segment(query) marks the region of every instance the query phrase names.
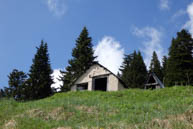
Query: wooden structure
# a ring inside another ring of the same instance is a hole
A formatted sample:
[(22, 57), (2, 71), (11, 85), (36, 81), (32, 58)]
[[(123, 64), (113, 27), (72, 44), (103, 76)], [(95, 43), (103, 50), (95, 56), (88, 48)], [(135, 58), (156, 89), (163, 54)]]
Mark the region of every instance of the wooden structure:
[(156, 75), (155, 73), (150, 73), (148, 77), (147, 81), (145, 85), (145, 89), (155, 89), (164, 88), (164, 85)]

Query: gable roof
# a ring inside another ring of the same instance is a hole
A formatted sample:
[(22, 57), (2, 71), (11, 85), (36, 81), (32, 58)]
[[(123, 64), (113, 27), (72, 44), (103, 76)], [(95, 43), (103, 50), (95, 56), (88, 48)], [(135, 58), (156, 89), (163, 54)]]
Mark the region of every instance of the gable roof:
[(126, 87), (126, 85), (122, 80), (121, 78), (116, 75), (104, 66), (100, 64), (97, 62), (93, 63), (96, 64), (103, 68), (109, 72), (111, 72), (109, 73), (113, 75), (124, 85), (122, 86)]
[(157, 85), (157, 84), (161, 87), (159, 88), (164, 88), (165, 86), (164, 85), (156, 75), (156, 74), (152, 72), (153, 73), (150, 73), (146, 83), (145, 86), (148, 86), (149, 82), (151, 77), (153, 77), (153, 79), (154, 79), (156, 83), (154, 84)]
[(94, 62), (93, 65), (89, 66), (91, 67), (89, 68), (81, 75), (75, 80), (73, 84), (84, 74), (93, 66), (96, 65), (98, 65), (107, 71), (118, 79), (124, 87), (125, 88), (126, 88), (126, 84), (123, 82), (121, 78), (116, 75), (104, 66), (98, 63), (99, 62)]

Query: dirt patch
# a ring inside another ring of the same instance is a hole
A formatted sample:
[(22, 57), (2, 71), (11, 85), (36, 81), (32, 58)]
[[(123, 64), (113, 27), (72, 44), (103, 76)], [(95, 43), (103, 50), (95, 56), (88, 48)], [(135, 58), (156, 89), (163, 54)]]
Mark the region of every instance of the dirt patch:
[(39, 109), (34, 109), (27, 111), (27, 115), (30, 117), (37, 117), (41, 118), (46, 116), (46, 113), (43, 111)]
[(186, 111), (184, 115), (187, 121), (193, 123), (193, 111), (192, 110), (188, 110), (187, 113)]
[(180, 121), (184, 121), (188, 122), (193, 123), (193, 111), (191, 110), (186, 111), (185, 113), (176, 115), (170, 115), (165, 118), (167, 119)]
[(73, 129), (70, 127), (59, 127), (57, 128), (53, 128), (56, 129)]
[[(79, 129), (105, 129), (103, 128), (93, 128), (83, 127), (79, 127)], [(74, 129), (70, 127), (59, 127), (57, 128), (52, 128), (55, 129)], [(108, 128), (106, 129), (111, 129), (109, 128)]]
[(62, 107), (58, 107), (56, 108), (55, 108), (49, 112), (46, 112), (39, 109), (33, 109), (26, 112), (26, 116), (27, 115), (30, 117), (35, 117), (42, 118), (44, 120), (58, 120), (56, 121), (61, 120), (66, 120), (70, 118), (70, 117), (74, 115), (73, 114), (72, 112), (65, 112), (64, 108)]
[(8, 121), (6, 124), (5, 122), (4, 129), (16, 129), (16, 124), (17, 124), (15, 120), (12, 120)]
[(81, 111), (89, 113), (96, 113), (97, 111), (96, 107), (92, 107), (84, 106), (76, 106), (75, 109)]
[(162, 120), (160, 119), (154, 119), (149, 123), (148, 128), (159, 128), (168, 129), (172, 129), (174, 128), (174, 124), (179, 123), (184, 123), (184, 127), (185, 126), (189, 128), (193, 128), (193, 111), (191, 110), (186, 111), (185, 113), (177, 115), (170, 115), (166, 117), (166, 118)]
[(67, 120), (72, 116), (73, 116), (74, 113), (70, 112), (66, 112), (63, 107), (57, 107), (59, 108), (55, 108), (50, 112), (48, 114), (49, 117), (54, 120)]
[(59, 108), (55, 108), (50, 112), (48, 114), (49, 117), (54, 120), (62, 120), (62, 119), (64, 116), (64, 109), (61, 107), (57, 107)]
[(150, 125), (151, 128), (156, 127), (162, 128), (165, 129), (171, 129), (172, 125), (171, 127), (171, 124), (169, 120), (165, 120), (156, 119), (152, 120), (152, 121)]
[(28, 111), (25, 113), (25, 114), (30, 117), (32, 118), (36, 117), (37, 118), (42, 118), (44, 120), (50, 120), (51, 118), (48, 114), (40, 109), (33, 109)]

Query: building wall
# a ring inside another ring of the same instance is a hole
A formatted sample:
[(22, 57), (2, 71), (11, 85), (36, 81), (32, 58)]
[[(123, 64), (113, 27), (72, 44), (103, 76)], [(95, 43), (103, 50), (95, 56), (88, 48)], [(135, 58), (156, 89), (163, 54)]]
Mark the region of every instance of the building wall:
[(107, 91), (118, 91), (118, 83), (119, 81), (118, 80), (114, 75), (110, 74), (109, 77), (108, 82)]
[(107, 91), (116, 91), (120, 89), (119, 86), (121, 86), (121, 84), (119, 84), (119, 80), (116, 78), (118, 77), (116, 77), (107, 70), (106, 70), (102, 67), (101, 67), (98, 65), (94, 65), (88, 70), (87, 71), (87, 72), (80, 77), (75, 83), (75, 84), (71, 89), (72, 91), (76, 91), (76, 85), (79, 84), (84, 83), (88, 83), (88, 90), (90, 91), (94, 90), (92, 88), (93, 77), (101, 76), (105, 75), (109, 75), (107, 77)]
[(160, 89), (160, 86), (158, 85), (157, 84), (156, 89)]
[(118, 86), (119, 91), (120, 90), (124, 90), (125, 89), (122, 83), (119, 81)]

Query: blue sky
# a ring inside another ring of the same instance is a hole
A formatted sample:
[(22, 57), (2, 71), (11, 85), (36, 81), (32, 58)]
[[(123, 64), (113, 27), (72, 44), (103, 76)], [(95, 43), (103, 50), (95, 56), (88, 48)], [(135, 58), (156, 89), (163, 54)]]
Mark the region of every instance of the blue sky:
[(7, 82), (8, 80), (7, 75), (15, 68), (28, 73), (32, 60), (36, 51), (35, 47), (39, 45), (42, 39), (48, 43), (51, 65), (57, 75), (59, 69), (63, 69), (68, 65), (67, 61), (71, 58), (71, 50), (75, 45), (75, 41), (79, 35), (83, 27), (86, 26), (93, 40), (93, 44), (96, 51), (95, 53), (98, 57), (99, 62), (111, 70), (116, 73), (119, 66), (122, 60), (123, 54), (128, 54), (136, 50), (141, 50), (146, 64), (148, 66), (153, 50), (157, 51), (160, 60), (163, 55), (167, 55), (168, 49), (170, 45), (172, 37), (176, 37), (176, 32), (184, 28), (188, 29), (193, 35), (193, 4), (191, 0), (150, 0), (146, 1), (136, 0), (38, 0), (34, 1), (18, 0), (0, 0), (0, 57), (1, 61), (0, 66), (0, 87), (8, 86)]

